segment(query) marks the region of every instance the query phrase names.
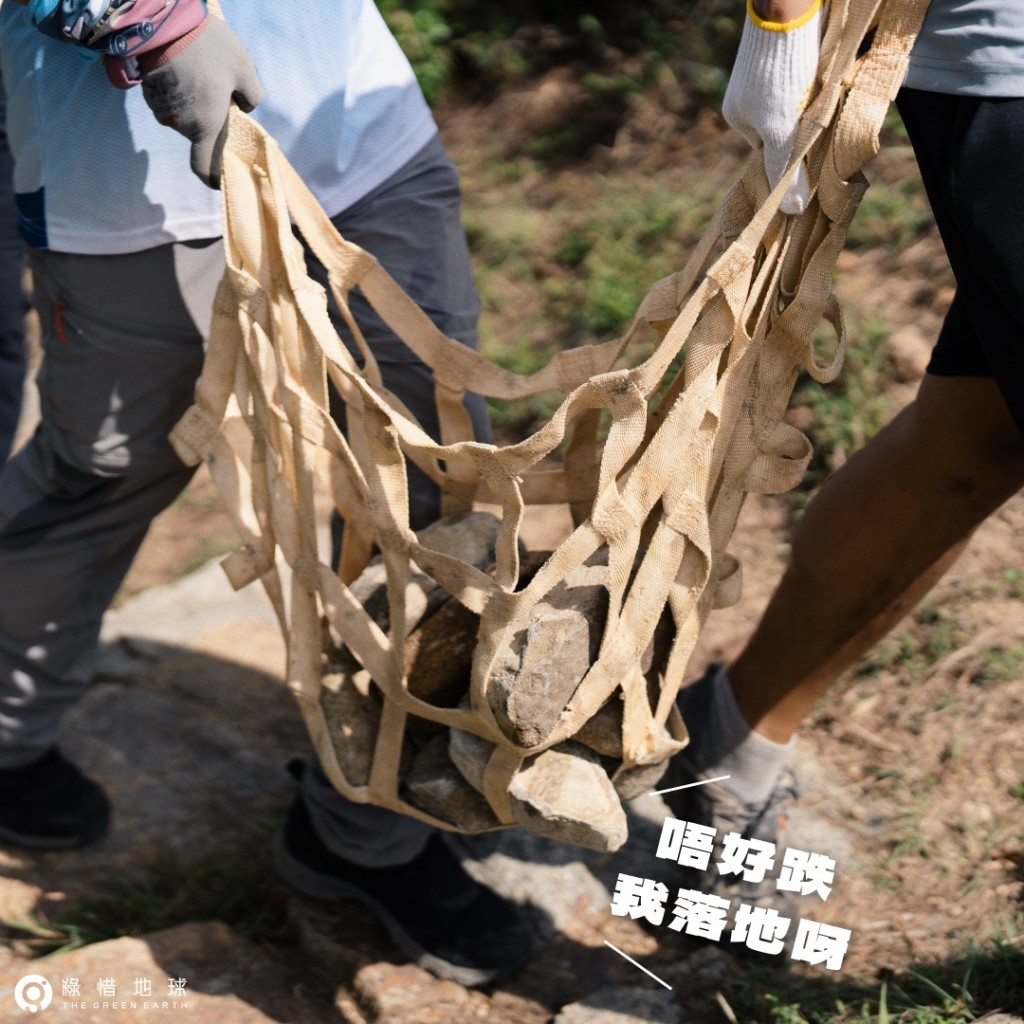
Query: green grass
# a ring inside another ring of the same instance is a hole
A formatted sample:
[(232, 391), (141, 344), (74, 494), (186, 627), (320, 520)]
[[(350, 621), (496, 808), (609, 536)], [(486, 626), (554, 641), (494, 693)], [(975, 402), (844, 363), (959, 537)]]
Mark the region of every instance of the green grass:
[(241, 545), (241, 540), (235, 531), (209, 536), (203, 535), (198, 537), (196, 546), (187, 559), (182, 568), (182, 574), (187, 575), (199, 569), (213, 559), (222, 557), (238, 549)]
[(865, 196), (849, 228), (848, 244), (854, 251), (880, 247), (891, 253), (904, 249), (923, 235), (931, 226), (933, 221), (921, 181), (915, 174), (894, 184), (874, 183)]
[[(854, 309), (849, 316), (848, 344), (843, 369), (837, 381), (823, 386), (806, 375), (800, 379), (794, 394), (793, 405), (809, 408), (811, 424), (808, 432), (814, 448), (813, 457), (801, 489), (805, 494), (817, 488), (829, 474), (837, 469), (887, 422), (891, 413), (891, 404), (886, 392), (887, 368), (884, 347), (889, 334), (888, 324), (875, 316), (860, 316)], [(824, 331), (817, 341), (819, 346), (824, 343)]]
[(955, 607), (936, 606), (926, 601), (904, 626), (880, 641), (870, 653), (857, 671), (857, 677), (872, 676), (882, 669), (905, 672), (911, 679), (919, 678), (943, 658), (963, 645), (970, 633), (971, 624), (958, 617)]
[(454, 72), (456, 60), (452, 29), (441, 13), (432, 4), (402, 5), (384, 0), (379, 6), (399, 44), (415, 70), (420, 86), (429, 102), (438, 99), (443, 93)]
[(1022, 666), (1024, 662), (1024, 647), (1016, 646), (1010, 648), (996, 647), (988, 648), (981, 653), (982, 665), (972, 680), (977, 683), (1005, 682), (1020, 679)]
[[(856, 674), (858, 678), (875, 676), (881, 670), (904, 672), (911, 680), (920, 678), (946, 657), (963, 646), (969, 639), (975, 624), (962, 617), (958, 600), (951, 600), (941, 606), (927, 601), (898, 629), (876, 645), (859, 667)], [(1004, 647), (997, 644), (978, 652), (977, 665), (969, 679), (978, 686), (1020, 679), (1024, 668), (1024, 645)], [(944, 692), (937, 697), (937, 710), (953, 705), (956, 696)]]
[(1009, 787), (1009, 794), (1024, 804), (1024, 771), (1022, 771), (1020, 781)]
[(750, 968), (741, 975), (727, 999), (740, 1024), (969, 1024), (989, 1012), (1002, 1009), (1013, 1011), (1024, 1005), (1024, 949), (1021, 930), (1024, 920), (1007, 923), (1000, 935), (983, 944), (973, 943), (945, 961), (918, 965), (907, 971), (887, 975), (875, 982), (832, 976), (780, 976), (776, 969)]
[(88, 894), (61, 908), (59, 918), (25, 929), (33, 936), (28, 943), (45, 955), (127, 935), (139, 935), (191, 922), (217, 920), (229, 925), (242, 936), (257, 941), (273, 934), (283, 926), (284, 911), (279, 888), (265, 859), (270, 825), (196, 861), (170, 853), (152, 859), (135, 872), (106, 875), (98, 880)]
[(1018, 569), (1009, 569), (1004, 572), (1003, 579), (1007, 596), (1019, 599), (1024, 599), (1024, 572)]
[(571, 66), (591, 96), (587, 117), (573, 119), (546, 140), (548, 156), (558, 156), (594, 141), (594, 135), (610, 132), (626, 108), (625, 98), (654, 85), (667, 65), (698, 101), (719, 104), (726, 80), (723, 70), (734, 56), (742, 22), (741, 14), (722, 7), (721, 0), (654, 0), (646, 4), (623, 5), (601, 0), (565, 0), (557, 4), (547, 0), (410, 0), (380, 0), (379, 8), (410, 61), (428, 101), (435, 104), (457, 91), (465, 95), (487, 96), (541, 75), (554, 66)]
[[(662, 178), (625, 182), (595, 174), (585, 180), (585, 197), (568, 187), (563, 194), (556, 178), (551, 193), (531, 200), (525, 192), (511, 201), (503, 190), (499, 201), (491, 200), (486, 183), (478, 190), (469, 182), (464, 219), (483, 307), (481, 326), (481, 350), (502, 367), (527, 375), (545, 366), (557, 351), (621, 336), (630, 323), (645, 293), (656, 281), (681, 268), (689, 251), (699, 238), (720, 199), (719, 188), (705, 179), (684, 193)], [(493, 402), (490, 411), (498, 434), (507, 440), (516, 440), (538, 428), (551, 414), (563, 396), (548, 394), (511, 403)]]

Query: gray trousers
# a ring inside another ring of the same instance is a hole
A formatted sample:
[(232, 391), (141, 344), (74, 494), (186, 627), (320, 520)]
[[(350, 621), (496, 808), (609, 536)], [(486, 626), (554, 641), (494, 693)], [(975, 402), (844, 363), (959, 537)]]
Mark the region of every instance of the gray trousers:
[[(93, 674), (101, 619), (124, 577), (153, 517), (178, 495), (192, 475), (170, 448), (167, 434), (193, 400), (215, 289), (224, 267), (220, 239), (165, 245), (129, 255), (91, 256), (35, 251), (31, 257), (45, 355), (39, 378), (42, 420), (37, 432), (0, 475), (0, 769), (27, 764), (55, 743), (60, 717), (81, 697)], [(436, 138), (389, 180), (333, 220), (343, 235), (372, 252), (447, 335), (474, 346), (479, 309), (459, 214), (460, 198), (457, 174)], [(431, 832), (427, 825), (394, 812), (348, 801), (335, 792), (317, 766), (306, 773), (302, 789), (320, 837), (337, 853), (364, 864), (398, 864), (415, 857)], [(356, 294), (352, 309), (380, 363), (385, 383), (436, 437), (437, 426), (430, 372)], [(414, 526), (425, 525), (438, 515), (437, 489), (421, 475), (411, 481)], [(489, 437), (484, 402), (477, 397), (467, 401), (480, 439)], [(323, 280), (323, 270), (311, 260), (310, 271)]]
[(20, 412), (25, 371), (24, 335), (23, 326), (27, 303), (22, 287), (25, 246), (17, 230), (13, 185), (13, 162), (8, 144), (6, 128), (6, 97), (0, 81), (0, 468), (6, 459), (13, 442)]

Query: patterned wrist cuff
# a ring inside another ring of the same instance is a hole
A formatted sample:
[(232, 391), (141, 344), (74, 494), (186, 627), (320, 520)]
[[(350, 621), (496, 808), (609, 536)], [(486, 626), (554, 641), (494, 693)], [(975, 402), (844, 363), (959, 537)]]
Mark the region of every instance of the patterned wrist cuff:
[(146, 73), (170, 60), (183, 50), (205, 30), (214, 15), (208, 13), (205, 18), (195, 27), (179, 38), (165, 45), (148, 50), (138, 56), (138, 65), (141, 72)]

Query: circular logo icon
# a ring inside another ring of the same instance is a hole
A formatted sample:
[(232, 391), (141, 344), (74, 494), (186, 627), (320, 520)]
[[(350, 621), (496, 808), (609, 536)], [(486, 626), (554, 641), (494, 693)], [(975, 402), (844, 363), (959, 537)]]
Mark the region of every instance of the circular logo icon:
[(49, 1006), (53, 996), (52, 986), (43, 976), (33, 974), (22, 977), (16, 985), (14, 992), (15, 1000), (19, 1007), (32, 1013), (42, 1010)]

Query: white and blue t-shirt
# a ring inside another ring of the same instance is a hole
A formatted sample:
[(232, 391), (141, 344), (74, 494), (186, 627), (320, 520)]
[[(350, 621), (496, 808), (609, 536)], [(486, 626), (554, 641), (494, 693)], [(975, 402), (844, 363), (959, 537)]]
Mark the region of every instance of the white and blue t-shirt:
[[(75, 45), (47, 38), (26, 20), (23, 7), (5, 1), (0, 8), (0, 63), (8, 98), (8, 136), (16, 160), (15, 181), (23, 232), (31, 245), (72, 253), (103, 254), (134, 252), (168, 242), (221, 235), (221, 194), (207, 188), (190, 172), (188, 140), (157, 122), (137, 87), (126, 91), (114, 88), (97, 62), (83, 60)], [(392, 175), (432, 138), (437, 130), (410, 66), (371, 0), (220, 0), (225, 17), (252, 56), (267, 96), (252, 116), (273, 135), (329, 215), (338, 214)]]

